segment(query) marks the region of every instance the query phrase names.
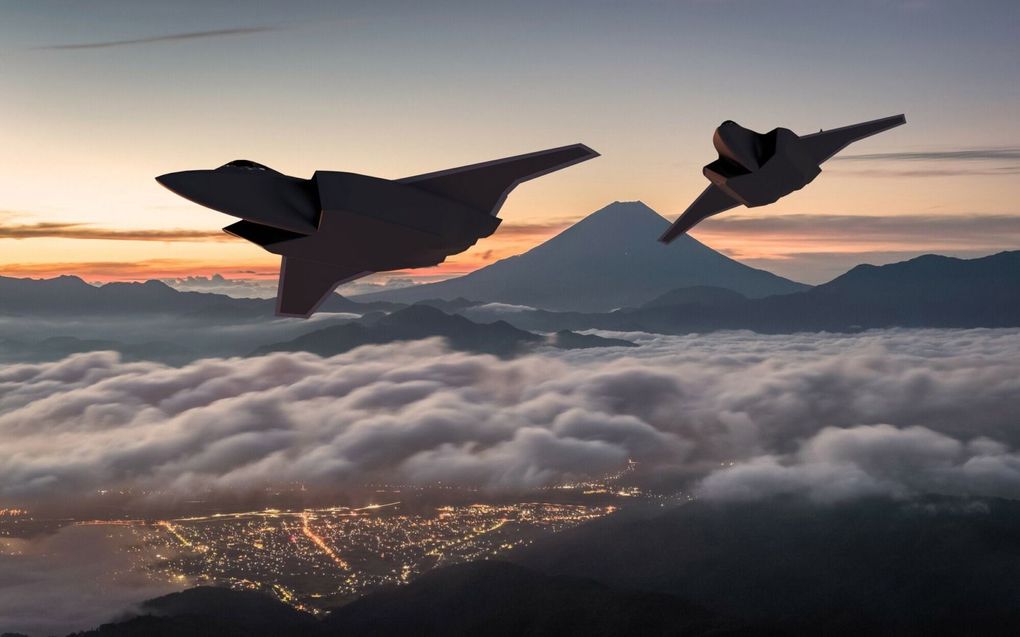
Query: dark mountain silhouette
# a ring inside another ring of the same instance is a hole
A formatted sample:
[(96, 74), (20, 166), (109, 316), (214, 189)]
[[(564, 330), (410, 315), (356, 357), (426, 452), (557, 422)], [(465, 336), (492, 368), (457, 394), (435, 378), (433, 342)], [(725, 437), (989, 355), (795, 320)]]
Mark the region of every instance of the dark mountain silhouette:
[(449, 567), (429, 573), (405, 586), (377, 592), (334, 611), (324, 622), (332, 634), (368, 636), (413, 635), (423, 637), (471, 637), (482, 635), (493, 637), (543, 636), (702, 635), (729, 635), (748, 634), (720, 620), (718, 616), (670, 595), (621, 590), (586, 579), (543, 575), (533, 570), (501, 562), (477, 562)]
[(632, 313), (630, 319), (656, 331), (705, 330), (727, 328), (756, 330), (762, 332), (815, 331), (823, 330), (836, 331), (891, 327), (1007, 327), (1020, 325), (1020, 250), (968, 260), (932, 255), (923, 256), (904, 262), (881, 266), (861, 265), (830, 282), (800, 293), (763, 299), (750, 299), (736, 306), (707, 308), (694, 313), (683, 307), (643, 309)]
[(812, 308), (802, 323), (808, 326), (857, 325), (864, 327), (902, 326), (907, 327), (1000, 327), (1020, 325), (1020, 250), (970, 260), (936, 255), (926, 255), (907, 261), (883, 266), (861, 265), (828, 283), (779, 304), (772, 301), (758, 304), (763, 313), (793, 322), (789, 315)]
[(430, 637), (519, 637), (592, 637), (625, 635), (738, 637), (771, 633), (743, 627), (671, 595), (624, 590), (580, 578), (547, 575), (505, 562), (479, 562), (448, 567), (425, 575), (406, 586), (381, 590), (334, 611), (321, 622), (262, 594), (204, 586), (145, 602), (135, 615), (81, 634), (76, 637), (209, 637), (213, 635), (267, 637), (392, 637), (403, 636)]
[(637, 344), (624, 339), (608, 338), (590, 334), (580, 334), (566, 330), (561, 330), (550, 336), (551, 344), (556, 347), (563, 349), (581, 349), (616, 346), (623, 347), (637, 347)]
[(619, 515), (553, 536), (516, 559), (546, 573), (590, 578), (616, 586), (673, 594), (727, 616), (778, 627), (793, 635), (1016, 635), (1020, 630), (1020, 537), (1014, 532), (1020, 522), (1020, 502), (930, 497), (917, 501), (867, 500), (825, 505), (783, 499), (725, 505), (701, 502), (637, 515)]
[(143, 602), (138, 609), (122, 620), (103, 625), (93, 630), (74, 634), (78, 637), (245, 637), (285, 637), (307, 635), (312, 636), (324, 634), (320, 623), (311, 615), (297, 610), (263, 593), (212, 587), (197, 587)]
[[(459, 297), (449, 301), (428, 299), (415, 304), (460, 313), (474, 321), (504, 320), (521, 330), (549, 332), (592, 329), (670, 333), (702, 332), (723, 329), (747, 329), (769, 333), (801, 331), (844, 331), (890, 327), (1020, 327), (1020, 250), (970, 260), (931, 255), (882, 266), (861, 265), (825, 284), (807, 290), (761, 298), (743, 298), (726, 287), (689, 286), (665, 290), (657, 296), (640, 294), (638, 305), (611, 312), (562, 312), (546, 310), (505, 311)], [(0, 277), (0, 315), (54, 319), (162, 314), (200, 322), (226, 324), (273, 319), (273, 300), (233, 298), (216, 294), (180, 292), (158, 281), (92, 286), (73, 276), (39, 280)], [(336, 295), (323, 306), (329, 311), (362, 314), (378, 311), (392, 311), (406, 306), (388, 301), (358, 302)], [(67, 342), (46, 345), (74, 349), (77, 345)], [(160, 341), (162, 335), (142, 336), (141, 340)], [(683, 238), (669, 247), (656, 244), (660, 250), (684, 244)], [(404, 331), (409, 335), (415, 332), (409, 325)], [(117, 340), (114, 334), (103, 339)]]
[(553, 238), (521, 255), (508, 258), (457, 279), (359, 296), (355, 300), (382, 300), (410, 302), (433, 298), (452, 299), (459, 297), (488, 302), (500, 302), (554, 310), (607, 311), (615, 308), (637, 305), (678, 287), (705, 285), (731, 289), (751, 298), (794, 292), (808, 287), (763, 271), (751, 268), (729, 258), (686, 236), (667, 246), (657, 242), (657, 238), (669, 226), (669, 222), (641, 202), (616, 202), (590, 215)]
[(1020, 250), (969, 260), (932, 255), (883, 266), (861, 265), (830, 282), (802, 292), (757, 299), (740, 299), (715, 293), (710, 301), (704, 289), (693, 293), (690, 288), (672, 291), (639, 307), (608, 313), (564, 313), (544, 311), (525, 311), (505, 315), (506, 320), (523, 329), (550, 331), (560, 329), (599, 329), (661, 333), (705, 332), (722, 329), (747, 329), (765, 333), (782, 333), (800, 331), (853, 331), (863, 329), (894, 327), (964, 328), (1020, 326)]
[(289, 341), (266, 346), (255, 351), (256, 355), (277, 351), (305, 351), (324, 356), (333, 356), (362, 345), (387, 343), (437, 337), (443, 337), (454, 350), (495, 354), (499, 356), (510, 356), (544, 344), (567, 349), (587, 347), (634, 345), (628, 341), (568, 333), (557, 334), (551, 339), (516, 328), (504, 321), (489, 323), (476, 323), (462, 316), (448, 314), (430, 305), (416, 304), (389, 314), (378, 313), (366, 316), (359, 320), (314, 331)]
[[(62, 276), (50, 279), (33, 279), (0, 277), (0, 314), (18, 316), (88, 316), (118, 314), (168, 314), (202, 318), (245, 319), (274, 318), (275, 299), (242, 299), (211, 293), (178, 291), (162, 282), (153, 280), (142, 283), (116, 282), (93, 286), (74, 276)], [(356, 303), (339, 295), (335, 295), (322, 305), (322, 311), (362, 313), (375, 310), (389, 310), (402, 306), (391, 303)]]

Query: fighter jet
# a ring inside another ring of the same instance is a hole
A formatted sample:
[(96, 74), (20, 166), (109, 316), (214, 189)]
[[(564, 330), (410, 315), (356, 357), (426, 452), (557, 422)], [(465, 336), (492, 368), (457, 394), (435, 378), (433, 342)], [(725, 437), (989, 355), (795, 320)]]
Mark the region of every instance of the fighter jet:
[(501, 221), (496, 215), (507, 197), (517, 184), (599, 156), (582, 143), (472, 165), (395, 180), (344, 172), (316, 171), (310, 179), (289, 176), (249, 160), (236, 160), (213, 170), (182, 171), (156, 177), (157, 182), (190, 201), (241, 219), (223, 230), (282, 256), (276, 310), (279, 316), (309, 317), (340, 284), (377, 272), (434, 266), (494, 233)]
[(784, 128), (777, 128), (764, 135), (745, 128), (732, 121), (723, 122), (714, 132), (713, 143), (720, 157), (703, 168), (703, 174), (712, 182), (658, 240), (668, 244), (705, 219), (740, 205), (756, 207), (770, 204), (813, 181), (821, 171), (821, 164), (852, 143), (905, 123), (905, 115), (893, 116), (802, 136)]

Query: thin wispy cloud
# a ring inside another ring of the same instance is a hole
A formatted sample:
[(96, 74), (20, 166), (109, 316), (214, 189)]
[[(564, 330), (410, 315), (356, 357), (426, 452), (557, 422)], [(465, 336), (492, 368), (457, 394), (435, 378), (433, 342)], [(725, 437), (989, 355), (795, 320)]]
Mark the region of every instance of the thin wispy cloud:
[(176, 242), (183, 241), (218, 241), (230, 239), (228, 235), (219, 231), (172, 229), (165, 230), (155, 229), (119, 230), (96, 227), (86, 224), (41, 222), (43, 223), (0, 225), (0, 239), (26, 239), (53, 238), (99, 240)]
[(1020, 174), (1020, 147), (999, 147), (997, 148), (979, 148), (947, 150), (839, 155), (832, 161), (849, 163), (860, 162), (885, 162), (907, 164), (922, 164), (926, 163), (947, 164), (955, 164), (955, 167), (929, 167), (900, 170), (895, 169), (837, 170), (834, 174), (874, 177), (944, 177), (967, 176), (1010, 176)]
[(900, 261), (927, 253), (934, 253), (964, 257), (974, 257), (1020, 248), (1020, 215), (984, 214), (929, 214), (912, 215), (852, 215), (824, 214), (720, 215), (701, 224), (695, 232), (697, 238), (727, 255), (746, 264), (809, 283), (822, 283), (861, 263), (883, 264)]
[(1020, 160), (1020, 147), (1004, 147), (1000, 148), (966, 149), (938, 151), (901, 152), (874, 153), (866, 154), (838, 155), (832, 160), (839, 161), (938, 161), (1011, 161)]
[(858, 243), (868, 241), (916, 243), (918, 233), (940, 238), (940, 242), (951, 241), (972, 244), (1020, 245), (1020, 215), (956, 214), (894, 215), (784, 214), (759, 216), (722, 216), (706, 221), (699, 230), (706, 235), (730, 235), (741, 236), (752, 235), (761, 239), (778, 238), (830, 242), (851, 237)]
[(284, 30), (283, 26), (265, 25), (264, 26), (244, 27), (188, 32), (118, 40), (82, 43), (54, 44), (34, 48), (38, 50), (80, 50), (97, 49), (154, 44), (231, 36), (256, 34)]
[(580, 219), (574, 218), (528, 223), (505, 223), (500, 225), (499, 234), (503, 237), (529, 237), (542, 237), (561, 232), (578, 221)]
[(166, 258), (160, 259), (121, 261), (61, 261), (14, 263), (0, 263), (0, 275), (14, 277), (47, 278), (65, 275), (76, 275), (91, 281), (123, 281), (178, 278), (235, 269), (236, 265), (226, 264), (222, 262), (207, 262), (196, 260)]
[(951, 169), (905, 170), (880, 170), (876, 169), (866, 170), (838, 170), (829, 173), (832, 174), (846, 176), (882, 177), (893, 178), (918, 177), (947, 177), (970, 176), (1008, 176), (1020, 174), (1020, 165), (985, 169), (971, 169), (967, 168)]

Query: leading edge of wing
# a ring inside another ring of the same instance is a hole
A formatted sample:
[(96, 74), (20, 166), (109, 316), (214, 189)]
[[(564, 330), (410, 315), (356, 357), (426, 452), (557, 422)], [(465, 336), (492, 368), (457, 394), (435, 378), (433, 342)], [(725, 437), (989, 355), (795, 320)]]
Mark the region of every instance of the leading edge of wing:
[(286, 256), (281, 261), (276, 310), (276, 315), (307, 318), (319, 308), (323, 302), (329, 298), (337, 286), (372, 273), (368, 271), (357, 271)]
[(398, 179), (398, 183), (411, 185), (431, 193), (458, 201), (487, 214), (495, 215), (511, 191), (521, 183), (599, 156), (597, 152), (585, 145), (580, 143), (419, 175)]
[(708, 186), (686, 210), (658, 240), (663, 243), (668, 244), (691, 229), (706, 218), (740, 205), (741, 204), (713, 184)]
[(808, 148), (813, 160), (820, 164), (836, 154), (852, 143), (907, 123), (904, 113), (893, 116), (887, 117), (802, 136), (799, 138)]

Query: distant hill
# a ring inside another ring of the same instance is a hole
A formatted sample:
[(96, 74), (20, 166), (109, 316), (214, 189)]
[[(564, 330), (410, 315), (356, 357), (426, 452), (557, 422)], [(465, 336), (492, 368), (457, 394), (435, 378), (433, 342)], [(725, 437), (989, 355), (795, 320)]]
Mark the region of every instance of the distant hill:
[[(639, 306), (609, 313), (563, 313), (544, 311), (524, 311), (505, 315), (506, 320), (521, 328), (540, 331), (598, 329), (663, 333), (705, 332), (724, 329), (746, 329), (766, 333), (783, 333), (799, 331), (848, 331), (893, 327), (960, 328), (1020, 327), (1020, 250), (969, 260), (933, 255), (922, 256), (908, 261), (881, 266), (861, 265), (828, 283), (800, 292), (757, 299), (740, 299), (731, 293), (690, 288), (674, 290)], [(482, 312), (482, 308), (469, 308), (466, 313), (473, 316)]]
[(72, 354), (95, 351), (119, 351), (125, 360), (156, 360), (182, 364), (199, 356), (186, 345), (161, 341), (153, 341), (141, 343), (123, 343), (115, 340), (101, 339), (81, 339), (70, 336), (55, 336), (36, 342), (28, 342), (15, 339), (0, 338), (0, 362), (30, 362), (57, 360), (64, 358)]
[(433, 337), (443, 337), (454, 350), (475, 352), (506, 356), (522, 353), (531, 348), (546, 344), (566, 349), (613, 346), (634, 346), (631, 342), (618, 339), (608, 339), (592, 335), (582, 335), (569, 332), (559, 333), (551, 339), (516, 328), (504, 321), (488, 323), (476, 323), (462, 316), (448, 314), (430, 305), (416, 304), (389, 314), (373, 314), (359, 320), (314, 331), (288, 341), (259, 348), (253, 353), (259, 355), (277, 351), (303, 351), (325, 356), (333, 356), (363, 345), (415, 340)]
[[(973, 259), (928, 255), (884, 266), (861, 265), (827, 283), (801, 291), (753, 299), (724, 286), (695, 285), (670, 288), (653, 295), (638, 294), (640, 301), (612, 312), (534, 310), (463, 299), (459, 292), (449, 300), (437, 299), (430, 285), (427, 297), (414, 306), (458, 313), (477, 323), (507, 322), (520, 330), (550, 332), (596, 329), (666, 333), (704, 332), (723, 329), (747, 329), (765, 333), (804, 331), (841, 331), (893, 327), (963, 328), (1020, 326), (1020, 250)], [(74, 321), (114, 316), (122, 318), (160, 314), (203, 324), (268, 324), (279, 319), (273, 314), (274, 301), (264, 299), (238, 299), (216, 294), (177, 291), (158, 281), (92, 286), (73, 276), (42, 280), (0, 277), (0, 315)], [(74, 332), (50, 335), (79, 337), (80, 342), (66, 339), (32, 345), (45, 355), (61, 352), (85, 351), (101, 345), (101, 339), (132, 357), (145, 357), (147, 352), (169, 360), (176, 353), (159, 330), (145, 334), (145, 321), (137, 321), (134, 350), (114, 345), (120, 336), (113, 331), (85, 336)], [(446, 335), (427, 325), (391, 325), (383, 321), (375, 335), (357, 335), (357, 328), (337, 329), (332, 339), (337, 343), (384, 338), (385, 327), (404, 341), (415, 334)], [(335, 294), (323, 307), (327, 311), (366, 315), (375, 312), (392, 312), (408, 306), (390, 301), (357, 302)], [(16, 355), (27, 346), (9, 333), (0, 333), (0, 359)], [(314, 322), (286, 319), (295, 330), (316, 327)], [(464, 335), (450, 334), (467, 342), (478, 329), (469, 327)], [(597, 287), (604, 281), (593, 271), (589, 284)], [(548, 291), (537, 278), (534, 289)], [(519, 334), (513, 337), (522, 342), (529, 339)], [(501, 338), (511, 333), (503, 325)], [(325, 350), (307, 344), (308, 351)], [(101, 320), (89, 323), (93, 327), (103, 325)], [(303, 343), (315, 342), (311, 333)], [(498, 330), (486, 328), (494, 338)]]
[(640, 304), (678, 287), (709, 286), (725, 288), (753, 298), (805, 290), (806, 286), (739, 263), (686, 236), (667, 246), (656, 240), (670, 223), (642, 202), (616, 202), (590, 215), (553, 238), (521, 255), (508, 258), (466, 275), (446, 281), (359, 296), (355, 300), (387, 300), (407, 303), (428, 299), (453, 299), (461, 297), (478, 301), (507, 303), (552, 310), (603, 311)]
[[(27, 315), (64, 317), (121, 314), (170, 314), (200, 318), (243, 319), (274, 318), (275, 299), (241, 299), (219, 294), (179, 291), (159, 281), (151, 280), (143, 283), (127, 282), (114, 282), (101, 285), (91, 285), (76, 276), (62, 276), (49, 279), (12, 278), (0, 276), (0, 315), (23, 316)], [(390, 303), (356, 303), (336, 294), (323, 304), (322, 311), (363, 313), (368, 311), (393, 309), (401, 305)]]

